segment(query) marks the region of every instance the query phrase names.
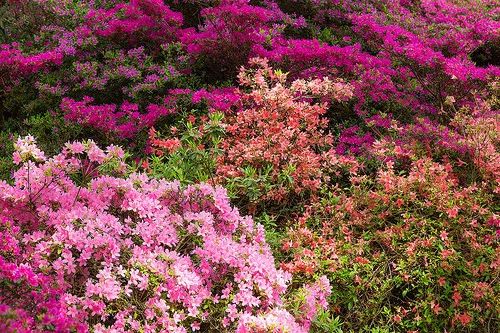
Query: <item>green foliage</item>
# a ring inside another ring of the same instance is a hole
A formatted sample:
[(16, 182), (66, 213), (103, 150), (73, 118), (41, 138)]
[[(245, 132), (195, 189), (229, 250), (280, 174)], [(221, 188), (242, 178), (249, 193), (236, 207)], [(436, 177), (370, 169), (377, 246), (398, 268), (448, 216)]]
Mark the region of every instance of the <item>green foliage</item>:
[(6, 132), (0, 132), (0, 180), (7, 180), (11, 178), (11, 172), (14, 168), (14, 165), (12, 161), (12, 155), (14, 151), (13, 143), (13, 135)]
[(339, 316), (335, 316), (327, 311), (323, 310), (320, 310), (317, 315), (312, 324), (310, 333), (343, 333), (342, 326), (342, 322)]
[(208, 115), (208, 122), (204, 125), (202, 130), (189, 121), (180, 122), (180, 132), (179, 147), (172, 152), (164, 151), (150, 157), (150, 174), (155, 177), (159, 177), (167, 179), (175, 179), (184, 184), (200, 182), (208, 182), (212, 180), (215, 172), (216, 164), (216, 158), (220, 153), (219, 144), (224, 133), (224, 128), (220, 125), (224, 115), (220, 113), (213, 113)]
[(80, 126), (65, 123), (62, 117), (47, 112), (40, 114), (35, 114), (29, 117), (23, 122), (23, 126), (9, 126), (13, 121), (12, 119), (8, 121), (4, 129), (0, 128), (0, 179), (6, 179), (10, 178), (10, 172), (13, 168), (12, 158), (13, 148), (13, 140), (19, 136), (24, 136), (30, 134), (37, 138), (39, 145), (43, 150), (52, 155), (58, 153), (66, 142), (82, 138), (86, 134)]
[(232, 195), (233, 198), (237, 197), (241, 199), (246, 199), (251, 203), (255, 203), (264, 195), (269, 192), (272, 188), (276, 186), (273, 182), (272, 176), (273, 166), (271, 165), (266, 165), (258, 170), (252, 166), (247, 166), (240, 168), (243, 175), (229, 178), (226, 186), (228, 190)]

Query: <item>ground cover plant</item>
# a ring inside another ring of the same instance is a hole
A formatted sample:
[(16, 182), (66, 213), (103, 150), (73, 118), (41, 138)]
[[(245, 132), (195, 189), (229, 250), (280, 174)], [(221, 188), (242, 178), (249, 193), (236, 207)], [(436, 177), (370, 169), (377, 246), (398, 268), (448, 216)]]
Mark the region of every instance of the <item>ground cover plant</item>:
[(6, 0), (0, 6), (0, 331), (13, 332), (496, 332), (500, 330), (500, 222), (498, 214), (500, 167), (500, 10), (496, 1), (490, 0), (351, 0), (127, 0)]

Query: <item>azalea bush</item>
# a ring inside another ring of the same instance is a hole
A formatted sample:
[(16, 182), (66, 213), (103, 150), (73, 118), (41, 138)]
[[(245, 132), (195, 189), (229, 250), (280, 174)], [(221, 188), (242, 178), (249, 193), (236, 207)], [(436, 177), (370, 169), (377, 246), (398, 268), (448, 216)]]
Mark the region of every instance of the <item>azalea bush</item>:
[(499, 232), (498, 215), (492, 210), (494, 197), (485, 183), (461, 188), (449, 164), (439, 164), (426, 159), (413, 161), (408, 172), (397, 170), (392, 162), (381, 168), (374, 178), (362, 173), (361, 169), (348, 171), (346, 163), (339, 163), (336, 168), (345, 169), (343, 177), (349, 177), (351, 184), (347, 191), (333, 188), (326, 190), (325, 196), (310, 205), (282, 243), (283, 250), (290, 254), (291, 260), (282, 264), (283, 269), (304, 277), (325, 272), (332, 283), (331, 311), (338, 314), (344, 322), (346, 329), (372, 332), (375, 327), (383, 330), (413, 332), (440, 331), (489, 332), (498, 325), (498, 296), (499, 257), (498, 248)]
[(265, 241), (262, 226), (254, 224), (251, 218), (240, 216), (237, 209), (232, 208), (223, 189), (201, 184), (182, 188), (179, 183), (149, 179), (145, 174), (132, 174), (127, 177), (112, 177), (125, 173), (124, 153), (120, 148), (111, 146), (104, 152), (91, 141), (68, 143), (61, 154), (47, 159), (31, 137), (17, 140), (14, 160), (21, 167), (15, 172), (15, 185), (2, 184), (1, 215), (2, 247), (0, 283), (2, 287), (1, 304), (2, 331), (14, 332), (53, 329), (57, 331), (143, 331), (154, 332), (160, 329), (227, 330), (236, 325), (241, 332), (251, 330), (257, 317), (269, 320), (278, 313), (288, 317), (287, 323), (277, 322), (277, 326), (292, 327), (294, 332), (304, 331), (320, 305), (322, 295), (330, 293), (328, 282), (316, 291), (315, 286), (305, 288), (313, 294), (305, 305), (311, 307), (298, 323), (283, 307), (281, 297), (286, 289), (289, 275), (275, 268), (273, 257)]
[(241, 98), (246, 108), (226, 121), (228, 136), (221, 143), (223, 154), (218, 162), (217, 175), (221, 182), (227, 182), (229, 187), (242, 194), (241, 196), (254, 203), (268, 200), (283, 201), (290, 200), (291, 196), (307, 192), (316, 191), (320, 186), (323, 175), (321, 168), (327, 161), (326, 155), (333, 142), (333, 138), (326, 131), (328, 124), (324, 116), (331, 101), (348, 101), (352, 96), (352, 87), (342, 80), (325, 78), (312, 80), (296, 80), (292, 82), (286, 82), (286, 75), (269, 67), (266, 60), (254, 59), (251, 63), (256, 67), (241, 71), (239, 76), (242, 87), (248, 87), (252, 90)]

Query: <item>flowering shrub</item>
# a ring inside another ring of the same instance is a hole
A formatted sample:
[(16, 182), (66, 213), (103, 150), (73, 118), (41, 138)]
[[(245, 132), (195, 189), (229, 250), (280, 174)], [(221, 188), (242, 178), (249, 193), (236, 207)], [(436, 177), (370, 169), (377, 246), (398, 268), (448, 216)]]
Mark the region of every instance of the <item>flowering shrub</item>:
[[(330, 157), (325, 153), (332, 148), (333, 138), (326, 132), (327, 120), (322, 117), (327, 111), (328, 104), (332, 101), (342, 102), (352, 98), (352, 87), (342, 80), (333, 81), (327, 78), (311, 80), (298, 80), (287, 82), (286, 75), (269, 67), (265, 59), (253, 59), (250, 68), (240, 70), (241, 89), (229, 92), (234, 94), (227, 104), (217, 99), (219, 91), (208, 92), (204, 91), (195, 92), (192, 97), (193, 102), (198, 102), (204, 97), (212, 110), (226, 111), (226, 115), (215, 113), (200, 117), (200, 122), (196, 122), (196, 117), (190, 115), (187, 122), (173, 128), (172, 137), (167, 139), (159, 139), (156, 132), (151, 132), (150, 142), (155, 154), (167, 158), (153, 159), (152, 172), (168, 178), (183, 179), (189, 175), (198, 175), (197, 179), (227, 185), (231, 194), (253, 205), (258, 202), (271, 200), (284, 201), (294, 195), (315, 191), (319, 188), (323, 175), (321, 168)], [(232, 113), (227, 109), (237, 105), (240, 110)], [(202, 166), (203, 173), (195, 165)], [(176, 172), (175, 178), (171, 173)]]
[[(325, 161), (323, 153), (329, 149), (332, 143), (332, 137), (325, 132), (327, 121), (323, 116), (327, 110), (327, 104), (320, 101), (325, 100), (347, 101), (352, 95), (352, 87), (341, 80), (333, 81), (327, 78), (307, 81), (297, 80), (287, 84), (285, 74), (271, 69), (265, 60), (255, 59), (252, 64), (257, 68), (241, 71), (239, 76), (241, 84), (252, 89), (250, 93), (244, 94), (241, 98), (245, 109), (226, 121), (228, 135), (221, 143), (223, 154), (218, 161), (217, 176), (229, 184), (229, 188), (242, 187), (242, 195), (249, 195), (250, 201), (271, 200), (284, 200), (291, 195), (319, 189), (323, 175), (321, 168)], [(245, 188), (247, 182), (256, 183), (256, 188), (252, 189), (253, 193)], [(309, 98), (316, 98), (319, 102), (310, 102)], [(258, 177), (263, 177), (264, 181), (260, 183)]]
[[(57, 331), (83, 331), (155, 332), (161, 328), (183, 332), (190, 327), (193, 331), (238, 326), (239, 331), (245, 331), (254, 316), (273, 317), (277, 312), (285, 315), (294, 332), (302, 332), (301, 327), (282, 307), (281, 296), (287, 287), (288, 275), (275, 269), (273, 258), (265, 242), (262, 228), (230, 206), (224, 190), (206, 185), (198, 185), (181, 188), (178, 183), (150, 179), (144, 174), (133, 174), (124, 179), (105, 175), (104, 170), (124, 173), (123, 152), (120, 148), (111, 146), (104, 152), (91, 141), (68, 143), (62, 153), (48, 160), (30, 136), (16, 142), (15, 162), (22, 165), (15, 173), (15, 185), (0, 183), (2, 194), (0, 200), (2, 241), (0, 251), (0, 311), (2, 331), (15, 332), (41, 331), (52, 328)], [(312, 298), (318, 297), (321, 307), (323, 298), (315, 287), (311, 287)], [(312, 318), (313, 307), (306, 318)], [(322, 290), (329, 291), (323, 281)]]
[(129, 45), (133, 45), (139, 42), (146, 40), (156, 45), (173, 40), (177, 31), (183, 23), (182, 14), (172, 11), (163, 1), (157, 0), (132, 0), (128, 3), (119, 3), (111, 9), (91, 9), (86, 16), (87, 24), (95, 29), (97, 35), (105, 37), (126, 38)]
[[(33, 16), (35, 8), (39, 8), (55, 17), (50, 24), (41, 24), (39, 31), (23, 38), (26, 42), (9, 41), (1, 46), (0, 71), (2, 90), (2, 117), (19, 121), (24, 118), (54, 113), (63, 114), (68, 124), (83, 124), (87, 133), (105, 132), (97, 139), (106, 144), (138, 137), (170, 111), (169, 103), (172, 98), (168, 93), (182, 78), (183, 63), (181, 46), (177, 42), (182, 23), (182, 15), (169, 9), (163, 1), (149, 0), (136, 0), (128, 2), (110, 1), (83, 1), (76, 4), (69, 2), (54, 4), (44, 1), (26, 1), (38, 5), (18, 7), (21, 16)], [(23, 110), (32, 105), (37, 108), (21, 112), (11, 112), (15, 109)], [(34, 125), (26, 129), (31, 132), (39, 131)], [(6, 6), (10, 11), (14, 4)]]
[(498, 112), (494, 111), (498, 108), (495, 96), (488, 100), (478, 99), (470, 106), (455, 109), (453, 97), (449, 97), (447, 102), (448, 106), (446, 112), (452, 113), (453, 117), (448, 126), (438, 124), (427, 118), (415, 118), (414, 123), (402, 125), (396, 121), (392, 120), (388, 128), (387, 134), (374, 141), (372, 145), (367, 148), (372, 156), (381, 161), (392, 161), (400, 165), (408, 164), (412, 160), (423, 158), (430, 158), (440, 161), (444, 160), (450, 163), (461, 182), (468, 184), (484, 181), (493, 181), (491, 189), (494, 189), (498, 180), (498, 154), (497, 150), (498, 142)]
[(258, 45), (262, 46), (270, 43), (275, 38), (279, 38), (282, 28), (281, 22), (284, 18), (284, 14), (276, 7), (271, 9), (250, 5), (248, 0), (222, 0), (220, 5), (202, 9), (200, 13), (204, 20), (199, 30), (187, 29), (181, 39), (190, 54), (203, 58), (204, 66), (215, 78), (229, 78), (237, 73), (240, 66), (245, 65), (249, 58), (253, 53), (253, 48)]
[(87, 96), (80, 102), (67, 98), (63, 99), (61, 106), (65, 119), (89, 126), (102, 131), (117, 134), (122, 138), (132, 138), (140, 130), (152, 126), (156, 120), (163, 116), (168, 115), (171, 111), (165, 107), (153, 104), (148, 105), (146, 113), (139, 113), (139, 105), (132, 103), (124, 102), (118, 110), (115, 104), (95, 105), (91, 105), (93, 99)]
[(463, 331), (488, 332), (490, 327), (497, 327), (498, 302), (494, 300), (499, 291), (495, 280), (499, 273), (498, 241), (499, 237), (498, 216), (490, 209), (494, 195), (481, 184), (461, 188), (449, 164), (442, 165), (426, 159), (413, 162), (408, 174), (399, 174), (391, 162), (373, 179), (359, 172), (351, 173), (349, 191), (330, 189), (328, 195), (309, 206), (296, 228), (291, 229), (283, 244), (283, 249), (293, 255), (293, 259), (281, 267), (298, 275), (327, 274), (333, 287), (330, 305), (331, 310), (338, 313), (348, 328), (357, 331), (369, 331), (369, 327), (376, 327), (397, 331)]

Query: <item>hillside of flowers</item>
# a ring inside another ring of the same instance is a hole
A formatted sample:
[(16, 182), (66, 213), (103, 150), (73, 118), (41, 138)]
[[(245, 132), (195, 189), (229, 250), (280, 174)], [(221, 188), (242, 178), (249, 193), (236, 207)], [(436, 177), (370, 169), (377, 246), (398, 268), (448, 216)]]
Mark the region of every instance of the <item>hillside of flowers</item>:
[(500, 5), (496, 0), (8, 0), (0, 2), (0, 333), (187, 333), (191, 332), (240, 333), (495, 333), (500, 331)]

